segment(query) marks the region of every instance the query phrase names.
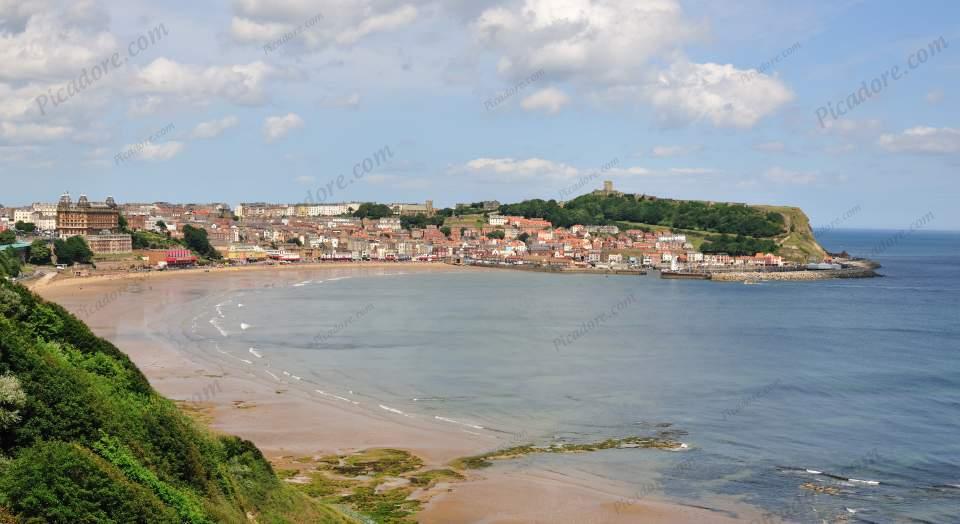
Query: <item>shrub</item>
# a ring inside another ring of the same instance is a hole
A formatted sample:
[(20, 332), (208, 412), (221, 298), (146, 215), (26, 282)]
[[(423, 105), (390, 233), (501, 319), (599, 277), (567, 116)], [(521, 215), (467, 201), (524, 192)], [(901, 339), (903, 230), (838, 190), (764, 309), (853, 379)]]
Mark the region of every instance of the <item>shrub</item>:
[(76, 523), (94, 523), (179, 522), (177, 516), (145, 489), (126, 480), (116, 468), (79, 445), (61, 442), (41, 441), (21, 452), (17, 458), (0, 473), (0, 505), (4, 505), (27, 522)]

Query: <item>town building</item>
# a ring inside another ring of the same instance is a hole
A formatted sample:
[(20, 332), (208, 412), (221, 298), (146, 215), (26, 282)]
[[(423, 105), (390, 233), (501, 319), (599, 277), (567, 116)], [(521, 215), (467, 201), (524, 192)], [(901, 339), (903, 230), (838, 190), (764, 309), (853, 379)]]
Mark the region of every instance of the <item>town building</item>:
[(489, 224), (493, 226), (504, 226), (507, 224), (509, 217), (501, 215), (495, 214), (491, 214), (488, 218)]
[(13, 215), (13, 219), (14, 223), (19, 222), (29, 223), (33, 223), (33, 211), (30, 209), (14, 209)]
[(128, 234), (118, 234), (112, 233), (108, 230), (105, 230), (99, 234), (93, 235), (85, 235), (85, 239), (92, 252), (97, 255), (114, 254), (126, 254), (132, 252), (132, 237)]
[(76, 203), (72, 202), (69, 194), (65, 194), (61, 197), (57, 207), (56, 232), (61, 239), (79, 235), (95, 235), (104, 230), (114, 233), (119, 232), (119, 208), (113, 198), (109, 197), (103, 202), (90, 202), (85, 195), (81, 195)]
[(235, 262), (260, 261), (267, 259), (267, 254), (265, 250), (259, 246), (255, 245), (247, 245), (235, 244), (228, 247), (225, 257), (228, 261)]
[(613, 181), (609, 180), (605, 180), (603, 183), (602, 189), (593, 191), (593, 194), (605, 196), (622, 196), (623, 193), (614, 189)]
[(360, 203), (354, 202), (349, 203), (318, 203), (314, 204), (308, 203), (295, 205), (295, 216), (300, 217), (335, 216), (350, 215), (360, 207)]
[(378, 230), (399, 232), (402, 228), (401, 222), (399, 218), (391, 217), (385, 217), (378, 219), (376, 226)]
[(435, 211), (433, 207), (433, 200), (426, 200), (424, 204), (414, 203), (394, 203), (389, 206), (395, 215), (410, 216), (421, 214), (432, 217)]
[(157, 250), (147, 250), (146, 255), (151, 266), (158, 266), (162, 267), (175, 266), (187, 266), (194, 265), (198, 259), (189, 249), (159, 249)]
[[(479, 202), (481, 210), (485, 212), (496, 211), (500, 208), (501, 204), (498, 200), (492, 200), (490, 201), (485, 201)], [(476, 203), (455, 203), (455, 209), (459, 211), (465, 209), (478, 209), (475, 206)]]

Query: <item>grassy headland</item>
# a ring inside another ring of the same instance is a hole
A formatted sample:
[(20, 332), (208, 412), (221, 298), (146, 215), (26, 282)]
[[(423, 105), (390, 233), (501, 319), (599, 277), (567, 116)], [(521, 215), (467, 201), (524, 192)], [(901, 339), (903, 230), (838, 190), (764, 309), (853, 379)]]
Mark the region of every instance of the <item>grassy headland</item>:
[(723, 252), (733, 255), (752, 254), (758, 251), (775, 252), (792, 261), (805, 262), (811, 259), (821, 260), (826, 253), (815, 239), (807, 217), (799, 208), (793, 207), (660, 199), (648, 196), (616, 193), (607, 195), (595, 192), (562, 203), (536, 199), (501, 206), (500, 213), (547, 219), (556, 226), (567, 227), (575, 224), (590, 225), (614, 225), (650, 230), (662, 228), (686, 234), (693, 247), (706, 253)]

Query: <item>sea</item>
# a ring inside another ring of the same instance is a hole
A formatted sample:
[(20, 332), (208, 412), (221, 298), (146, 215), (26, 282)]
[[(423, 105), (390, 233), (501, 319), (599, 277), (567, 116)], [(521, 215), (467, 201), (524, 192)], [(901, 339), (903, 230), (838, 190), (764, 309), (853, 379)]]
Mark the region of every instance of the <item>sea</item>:
[(315, 393), (319, 402), (335, 402), (458, 426), (464, 431), (496, 434), (505, 445), (585, 443), (625, 437), (667, 434), (685, 445), (672, 451), (614, 449), (581, 454), (539, 454), (493, 466), (543, 469), (624, 487), (622, 505), (653, 497), (695, 504), (725, 497), (758, 507), (769, 521), (813, 522), (960, 523), (960, 232), (835, 230), (822, 233), (820, 241), (829, 250), (878, 260), (882, 278), (803, 282), (723, 283), (658, 279), (655, 272), (645, 276), (564, 275), (506, 270), (411, 272), (398, 268), (313, 274), (311, 279), (198, 293), (171, 312), (186, 346), (207, 358)]

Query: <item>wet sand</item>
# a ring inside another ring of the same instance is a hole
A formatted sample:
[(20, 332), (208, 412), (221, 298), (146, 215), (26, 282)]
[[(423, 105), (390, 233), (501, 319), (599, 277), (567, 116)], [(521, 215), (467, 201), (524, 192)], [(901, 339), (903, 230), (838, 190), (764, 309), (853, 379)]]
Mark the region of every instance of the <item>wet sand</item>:
[[(161, 394), (174, 400), (197, 401), (212, 414), (212, 428), (251, 440), (270, 458), (289, 456), (316, 456), (379, 447), (401, 448), (422, 457), (429, 467), (441, 467), (455, 458), (482, 453), (505, 445), (503, 436), (484, 434), (429, 420), (358, 408), (351, 404), (310, 394), (303, 389), (271, 383), (231, 366), (200, 358), (164, 339), (156, 324), (159, 307), (174, 305), (190, 292), (290, 283), (317, 276), (330, 276), (337, 273), (359, 276), (389, 269), (411, 272), (434, 271), (477, 271), (443, 264), (401, 263), (253, 266), (209, 270), (172, 271), (83, 278), (59, 278), (35, 284), (34, 291), (79, 315), (97, 334), (110, 340), (131, 357)], [(605, 522), (732, 522), (759, 518), (757, 510), (723, 501), (724, 512), (666, 502), (632, 499), (622, 486), (608, 485), (601, 479), (572, 478), (568, 475), (528, 468), (496, 466), (469, 474), (467, 481), (440, 487), (417, 516), (424, 523)]]

